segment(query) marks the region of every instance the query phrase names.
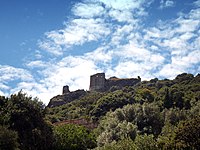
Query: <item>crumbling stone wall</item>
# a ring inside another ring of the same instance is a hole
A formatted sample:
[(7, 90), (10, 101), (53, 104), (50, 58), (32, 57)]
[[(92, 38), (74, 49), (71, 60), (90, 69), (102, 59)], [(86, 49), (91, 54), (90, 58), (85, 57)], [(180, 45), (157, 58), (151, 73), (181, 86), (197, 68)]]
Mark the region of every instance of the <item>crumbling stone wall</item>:
[(90, 86), (89, 90), (92, 91), (100, 91), (98, 92), (108, 91), (111, 87), (115, 86), (119, 88), (121, 88), (127, 86), (132, 86), (140, 82), (141, 82), (141, 78), (140, 77), (136, 78), (129, 78), (121, 79), (116, 77), (112, 77), (108, 79), (105, 78), (105, 73), (96, 73), (98, 74), (93, 74), (95, 75), (90, 76)]
[(122, 79), (114, 78), (116, 79), (110, 79), (106, 80), (106, 85), (105, 83), (106, 87), (105, 85), (105, 90), (109, 90), (110, 88), (115, 86), (116, 87), (120, 88), (120, 89), (126, 86), (133, 86), (140, 82), (141, 82), (141, 80), (136, 78), (132, 78)]

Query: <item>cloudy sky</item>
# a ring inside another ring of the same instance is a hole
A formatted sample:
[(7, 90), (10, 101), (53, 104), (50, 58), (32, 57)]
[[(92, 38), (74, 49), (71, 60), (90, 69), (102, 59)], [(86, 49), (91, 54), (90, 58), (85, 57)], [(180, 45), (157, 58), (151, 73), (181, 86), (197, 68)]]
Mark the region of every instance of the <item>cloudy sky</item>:
[(47, 104), (50, 98), (56, 95), (61, 94), (63, 85), (69, 85), (71, 91), (79, 89), (89, 89), (89, 76), (98, 72), (105, 72), (107, 77), (115, 76), (123, 78), (140, 76), (144, 81), (156, 77), (160, 79), (166, 78), (173, 79), (176, 75), (184, 72), (191, 73), (195, 75), (200, 72), (200, 0), (1, 0), (0, 5), (0, 95), (8, 96), (9, 94), (17, 92), (22, 89), (30, 95), (39, 97), (43, 102)]

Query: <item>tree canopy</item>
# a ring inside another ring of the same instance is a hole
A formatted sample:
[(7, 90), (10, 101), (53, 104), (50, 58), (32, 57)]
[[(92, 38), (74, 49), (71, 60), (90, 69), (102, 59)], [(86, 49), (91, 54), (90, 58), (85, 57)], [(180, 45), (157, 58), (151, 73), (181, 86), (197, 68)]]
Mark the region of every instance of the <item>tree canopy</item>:
[[(173, 80), (164, 79), (160, 81), (156, 78), (149, 81), (143, 81), (134, 86), (120, 87), (114, 87), (110, 90), (105, 92), (87, 92), (85, 96), (63, 105), (51, 108), (45, 107), (43, 103), (36, 98), (31, 97), (21, 91), (8, 97), (0, 96), (0, 149), (19, 149), (23, 150), (46, 149), (55, 149), (59, 150), (66, 149), (91, 149), (93, 148), (97, 150), (138, 149), (199, 149), (200, 141), (199, 133), (200, 129), (200, 75), (195, 76), (184, 73), (179, 75)], [(98, 128), (91, 128), (77, 124), (70, 123), (70, 119), (76, 121), (76, 119), (85, 120), (89, 123), (95, 124)], [(66, 122), (68, 124), (61, 124)]]

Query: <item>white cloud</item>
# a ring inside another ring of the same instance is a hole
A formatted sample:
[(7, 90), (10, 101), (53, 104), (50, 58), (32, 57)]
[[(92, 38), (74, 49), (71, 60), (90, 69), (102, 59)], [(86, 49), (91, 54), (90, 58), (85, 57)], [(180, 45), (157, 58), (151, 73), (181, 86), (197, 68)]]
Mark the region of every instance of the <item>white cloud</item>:
[[(46, 40), (44, 41), (40, 41), (39, 40), (38, 45), (40, 48), (41, 49), (45, 50), (45, 51), (50, 53), (56, 56), (62, 55), (63, 53), (61, 46), (56, 43), (52, 40)], [(47, 32), (46, 35), (48, 36)]]
[(95, 50), (96, 51), (90, 52), (85, 54), (85, 57), (89, 60), (91, 60), (95, 62), (101, 63), (103, 63), (101, 62), (106, 63), (112, 60), (112, 57), (114, 52), (111, 50), (107, 52), (106, 49), (107, 51), (108, 47), (100, 47)]
[(99, 16), (104, 13), (104, 8), (98, 4), (97, 3), (95, 4), (89, 4), (80, 3), (76, 4), (72, 10), (73, 14), (77, 16), (79, 16), (83, 18), (90, 18), (94, 17)]
[(9, 90), (10, 88), (10, 87), (2, 83), (0, 83), (0, 89), (3, 90)]
[(0, 96), (5, 96), (5, 93), (1, 91), (0, 92)]
[(177, 24), (180, 26), (175, 30), (179, 33), (192, 32), (196, 30), (199, 26), (200, 22), (200, 20), (196, 20), (192, 18), (193, 19), (186, 19), (180, 18), (178, 19), (177, 20)]
[[(200, 33), (198, 32), (200, 28), (200, 13), (199, 8), (195, 8), (197, 9), (191, 9), (189, 13), (188, 14), (180, 13), (178, 18), (176, 19), (172, 19), (167, 21), (163, 21), (159, 20), (156, 26), (144, 30), (144, 38), (146, 42), (146, 47), (148, 47), (150, 42), (152, 43), (153, 47), (156, 46), (156, 49), (160, 49), (160, 53), (162, 50), (162, 54), (164, 58), (165, 65), (162, 65), (161, 69), (156, 72), (158, 73), (156, 73), (158, 77), (173, 78), (178, 74), (184, 72), (189, 72), (193, 73), (197, 71), (197, 68), (194, 67), (200, 63), (199, 56), (199, 37)], [(151, 45), (150, 48), (153, 50)], [(164, 1), (161, 2), (164, 4)]]
[(191, 52), (187, 55), (182, 57), (180, 56), (176, 56), (172, 57), (172, 59), (171, 64), (167, 64), (163, 66), (164, 67), (160, 70), (159, 75), (163, 77), (172, 79), (173, 78), (178, 74), (185, 72), (192, 71), (192, 73), (195, 71), (191, 70), (190, 70), (194, 65), (200, 63), (200, 51), (198, 50), (196, 50)]
[(86, 58), (80, 57), (75, 57), (69, 56), (64, 58), (55, 64), (50, 66), (46, 69), (41, 72), (41, 73), (46, 77), (39, 82), (44, 85), (46, 87), (48, 87), (47, 91), (46, 91), (40, 93), (44, 98), (46, 102), (48, 102), (49, 98), (54, 96), (60, 93), (61, 95), (62, 86), (67, 85), (69, 85), (71, 91), (79, 89), (85, 89), (85, 90), (89, 89), (89, 83), (90, 75), (91, 75), (97, 72), (102, 72), (95, 65), (93, 61), (85, 59)]
[(171, 7), (174, 6), (174, 1), (170, 0), (167, 0), (165, 3), (166, 8), (167, 7)]
[[(21, 81), (23, 82), (19, 82), (16, 86), (16, 87), (10, 90), (10, 93), (16, 93), (20, 91), (21, 90), (29, 95), (33, 97), (38, 97), (43, 103), (48, 104), (49, 100), (54, 96), (56, 96), (52, 94), (56, 94), (57, 95), (60, 91), (59, 91), (55, 88), (56, 89), (48, 88), (44, 85), (46, 84), (37, 83), (35, 82), (31, 82)], [(56, 93), (57, 91), (57, 94)]]
[(123, 46), (121, 51), (119, 51), (115, 52), (119, 55), (118, 56), (125, 58), (132, 58), (136, 61), (139, 61), (144, 60), (149, 58), (151, 54), (150, 53), (147, 49), (141, 48), (138, 47), (131, 43), (129, 44), (124, 47)]
[[(65, 28), (58, 31), (53, 31), (48, 33), (47, 39), (50, 38), (54, 43), (65, 47), (84, 44), (90, 41), (96, 41), (106, 38), (105, 42), (98, 48), (91, 52), (86, 53), (81, 56), (74, 56), (66, 57), (61, 61), (57, 63), (57, 67), (52, 67), (43, 71), (46, 78), (43, 82), (52, 83), (51, 85), (46, 85), (49, 87), (58, 87), (65, 83), (69, 84), (74, 89), (81, 87), (86, 88), (83, 84), (88, 86), (89, 80), (89, 76), (94, 73), (104, 71), (109, 75), (115, 75), (121, 77), (131, 77), (139, 75), (146, 79), (157, 76), (158, 77), (167, 77), (171, 78), (180, 73), (188, 70), (192, 64), (198, 63), (198, 59), (191, 60), (191, 52), (187, 49), (192, 45), (188, 42), (198, 36), (192, 32), (197, 30), (199, 25), (198, 16), (193, 14), (198, 10), (193, 10), (188, 14), (182, 15), (176, 19), (164, 22), (159, 20), (156, 27), (144, 29), (140, 25), (141, 19), (136, 16), (145, 14), (145, 1), (136, 1), (132, 0), (118, 1), (111, 0), (113, 1), (95, 0), (91, 4), (85, 3), (78, 3), (73, 9), (74, 14), (80, 18), (73, 19), (69, 22), (65, 23)], [(162, 1), (162, 8), (176, 6), (173, 1), (168, 0), (166, 1)], [(120, 22), (124, 24), (112, 24), (113, 20)], [(95, 2), (103, 2), (106, 8), (103, 8), (100, 4)], [(138, 30), (143, 29), (144, 34), (143, 36)], [(196, 43), (194, 47), (198, 45), (198, 39), (195, 39)], [(85, 74), (85, 69), (89, 70), (87, 75)], [(194, 63), (185, 63), (189, 60)], [(98, 18), (104, 14), (104, 18)], [(97, 10), (91, 8), (93, 5)], [(133, 13), (137, 10), (139, 11), (135, 14)], [(88, 10), (83, 10), (88, 7)], [(169, 63), (164, 65), (165, 62)], [(88, 12), (89, 9), (91, 13)]]
[(154, 77), (155, 76), (150, 73), (151, 69), (153, 69), (150, 64), (141, 63), (132, 61), (130, 60), (126, 60), (128, 61), (121, 62), (113, 69), (114, 71), (112, 73), (117, 76), (120, 77), (125, 78), (129, 77), (130, 78), (137, 78), (135, 77), (139, 76), (144, 80), (150, 79)]
[[(52, 31), (45, 34), (45, 39), (39, 43), (40, 48), (45, 50), (57, 56), (62, 55), (66, 50), (72, 46), (77, 45), (81, 45), (93, 41), (97, 41), (101, 39), (107, 38), (107, 36), (112, 36), (115, 26), (112, 21), (115, 20), (128, 23), (136, 28), (139, 20), (135, 17), (148, 14), (145, 11), (144, 7), (146, 7), (153, 1), (148, 1), (148, 2), (144, 0), (140, 1), (134, 0), (114, 0), (108, 1), (100, 0), (92, 1), (88, 0), (83, 3), (76, 3), (72, 9), (72, 13), (77, 17), (71, 19), (67, 22), (64, 23), (65, 27), (63, 29), (57, 30)], [(115, 41), (117, 38), (115, 35)], [(104, 3), (105, 7), (102, 6)]]
[(21, 68), (17, 68), (10, 66), (5, 65), (4, 67), (4, 65), (0, 65), (0, 81), (4, 83), (5, 82), (7, 82), (12, 81), (17, 79), (22, 80), (29, 81), (33, 80), (33, 78), (30, 72), (28, 72), (28, 71)]
[(198, 7), (200, 7), (200, 0), (198, 0), (193, 3)]
[(129, 11), (125, 10), (121, 11), (123, 10), (113, 10), (109, 11), (110, 18), (111, 17), (118, 21), (119, 22), (130, 22), (130, 23), (134, 22), (133, 18), (133, 14)]
[(39, 60), (34, 60), (36, 61), (31, 61), (26, 64), (27, 67), (34, 68), (42, 68), (47, 67), (47, 62), (46, 62)]
[(16, 83), (25, 82), (35, 82), (34, 79), (34, 78), (29, 71), (26, 70), (21, 68), (16, 68), (12, 66), (4, 65), (0, 65), (0, 95), (8, 96), (8, 95), (12, 93), (19, 92), (22, 88), (17, 91), (15, 91), (12, 84), (16, 82)]
[(120, 45), (120, 43), (126, 40), (128, 41), (130, 39), (126, 36), (129, 36), (131, 32), (135, 31), (134, 30), (134, 26), (132, 24), (128, 24), (128, 25), (121, 26), (117, 26), (114, 33), (113, 34), (111, 38), (111, 44), (114, 45)]
[(65, 49), (70, 47), (73, 45), (81, 45), (84, 43), (92, 41), (96, 41), (103, 37), (104, 37), (110, 33), (110, 29), (107, 26), (103, 19), (98, 19), (100, 18), (95, 19), (91, 18), (92, 19), (75, 19), (73, 20), (69, 23), (65, 23), (65, 27), (66, 28), (55, 31), (53, 31), (46, 33), (46, 39), (43, 41), (39, 43), (41, 49), (47, 50), (49, 52), (56, 55), (61, 55)]
[(158, 75), (161, 77), (167, 78), (168, 79), (172, 79), (179, 74), (184, 72), (187, 71), (182, 68), (179, 68), (178, 66), (171, 64), (167, 64), (165, 65), (164, 65), (162, 69), (160, 71)]
[(100, 2), (102, 2), (109, 8), (111, 8), (119, 10), (127, 10), (140, 8), (141, 4), (141, 3), (145, 2), (143, 0), (139, 1), (135, 0), (108, 0), (110, 1), (106, 0), (100, 0)]
[(161, 0), (160, 3), (160, 9), (171, 7), (174, 7), (175, 6), (175, 2), (172, 0), (168, 0), (164, 1), (166, 0)]
[[(200, 15), (200, 8), (196, 8), (198, 9), (192, 9), (189, 14), (189, 18), (197, 19), (197, 21)], [(200, 6), (199, 5), (199, 7), (200, 7)]]

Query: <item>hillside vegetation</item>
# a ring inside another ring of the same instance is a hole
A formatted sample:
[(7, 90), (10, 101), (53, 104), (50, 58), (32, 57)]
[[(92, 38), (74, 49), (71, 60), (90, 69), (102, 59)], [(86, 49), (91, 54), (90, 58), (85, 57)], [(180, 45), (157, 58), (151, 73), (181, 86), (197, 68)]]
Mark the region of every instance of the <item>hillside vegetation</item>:
[[(116, 150), (120, 149), (129, 150), (140, 149), (144, 150), (155, 149), (200, 149), (200, 75), (195, 76), (184, 73), (179, 75), (173, 80), (164, 79), (164, 80), (153, 79), (149, 81), (143, 81), (134, 86), (125, 87), (121, 88), (117, 87), (112, 87), (108, 92), (87, 92), (85, 96), (70, 102), (61, 106), (50, 108), (44, 107), (41, 103), (34, 99), (27, 96), (21, 92), (8, 98), (4, 97), (0, 97), (0, 124), (1, 122), (0, 143), (1, 147), (11, 146), (23, 149), (32, 146), (30, 149), (37, 149), (37, 147), (43, 147), (40, 149), (86, 149), (109, 150)], [(89, 128), (86, 126), (82, 126), (75, 124), (61, 124), (61, 122), (72, 120), (78, 120), (82, 119), (92, 124), (96, 124), (96, 128)], [(40, 138), (36, 140), (36, 135)], [(11, 139), (10, 143), (6, 139)]]

